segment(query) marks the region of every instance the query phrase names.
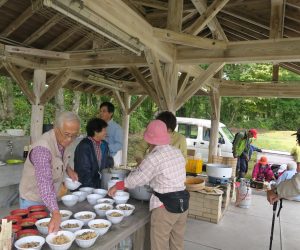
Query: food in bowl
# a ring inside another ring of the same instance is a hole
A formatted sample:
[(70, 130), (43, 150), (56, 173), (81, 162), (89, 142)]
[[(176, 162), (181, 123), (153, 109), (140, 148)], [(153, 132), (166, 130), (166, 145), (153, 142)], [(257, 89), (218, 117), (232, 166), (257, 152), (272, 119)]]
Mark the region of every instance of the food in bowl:
[(104, 206), (106, 205), (96, 208), (99, 210), (109, 210), (113, 207), (109, 206)]
[(98, 228), (105, 228), (109, 226), (108, 224), (103, 223), (100, 223), (96, 224), (92, 224), (91, 227)]
[(69, 214), (61, 212), (61, 214), (60, 212), (61, 217), (68, 217), (69, 215)]
[(97, 235), (96, 233), (91, 231), (87, 231), (87, 232), (82, 233), (84, 234), (78, 235), (75, 237), (78, 239), (85, 240), (89, 240), (94, 238), (98, 236)]
[(70, 242), (70, 239), (66, 236), (64, 234), (60, 234), (62, 235), (59, 235), (53, 238), (53, 239), (52, 243), (56, 245), (62, 245), (67, 243)]
[(120, 213), (116, 212), (113, 212), (109, 214), (110, 216), (115, 217), (119, 217), (124, 216)]
[(21, 238), (16, 241), (15, 240), (14, 246), (18, 249), (20, 250), (29, 249), (33, 250), (34, 249), (38, 250), (42, 248), (43, 244), (45, 243), (45, 239), (43, 237), (39, 236), (26, 236)]
[(81, 215), (77, 218), (82, 219), (88, 219), (92, 218), (92, 215), (90, 214), (83, 214), (85, 215)]
[(132, 210), (133, 208), (132, 207), (127, 205), (125, 205), (117, 207), (122, 210)]
[(67, 224), (62, 226), (62, 228), (75, 228), (79, 227), (79, 224), (77, 223), (67, 223)]
[(48, 227), (49, 223), (50, 222), (43, 222), (39, 224), (39, 226), (44, 227)]
[(22, 248), (34, 248), (39, 246), (40, 244), (40, 242), (27, 242), (29, 243), (24, 243), (19, 246)]

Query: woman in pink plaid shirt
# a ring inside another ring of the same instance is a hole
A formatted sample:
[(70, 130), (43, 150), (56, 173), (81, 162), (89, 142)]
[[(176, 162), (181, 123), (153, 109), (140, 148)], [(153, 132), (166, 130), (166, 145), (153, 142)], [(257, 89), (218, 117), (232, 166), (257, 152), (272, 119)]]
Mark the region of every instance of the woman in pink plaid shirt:
[[(116, 191), (126, 188), (133, 188), (144, 185), (149, 184), (157, 194), (181, 194), (185, 189), (184, 183), (186, 179), (185, 166), (185, 159), (180, 150), (170, 145), (170, 137), (165, 123), (159, 120), (155, 120), (150, 122), (144, 134), (144, 140), (150, 144), (150, 152), (140, 164), (136, 171), (131, 172), (129, 176), (123, 181), (119, 182), (109, 190), (108, 194), (113, 197)], [(183, 249), (183, 241), (188, 211), (186, 206), (181, 207), (183, 211), (175, 212), (170, 212), (168, 206), (168, 210), (157, 196), (153, 194), (150, 200), (151, 222), (151, 250), (169, 250), (167, 249), (176, 250)]]

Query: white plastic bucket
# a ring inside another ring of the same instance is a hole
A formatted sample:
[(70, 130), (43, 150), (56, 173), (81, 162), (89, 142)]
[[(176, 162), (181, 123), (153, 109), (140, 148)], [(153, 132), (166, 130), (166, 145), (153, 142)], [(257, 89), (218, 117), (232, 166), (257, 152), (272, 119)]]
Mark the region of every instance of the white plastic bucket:
[(238, 205), (241, 208), (249, 208), (251, 204), (251, 199), (252, 191), (250, 187), (249, 183), (242, 179), (241, 180), (240, 187), (238, 189), (237, 199)]

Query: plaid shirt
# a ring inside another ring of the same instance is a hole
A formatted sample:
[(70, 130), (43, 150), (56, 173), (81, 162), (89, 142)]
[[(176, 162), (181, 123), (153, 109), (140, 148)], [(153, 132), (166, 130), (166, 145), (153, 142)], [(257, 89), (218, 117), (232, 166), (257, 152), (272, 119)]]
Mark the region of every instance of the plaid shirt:
[(91, 137), (88, 137), (88, 139), (90, 139), (92, 141), (95, 151), (99, 167), (100, 165), (101, 167), (101, 161), (102, 157), (101, 150), (101, 141), (99, 141), (99, 142), (95, 140)]
[[(126, 188), (134, 188), (137, 186), (141, 186), (149, 184), (156, 192), (161, 193), (165, 193), (179, 191), (186, 189), (184, 183), (186, 179), (186, 175), (185, 166), (186, 162), (180, 150), (172, 146), (168, 145), (163, 145), (161, 146), (156, 146), (146, 157), (135, 171), (131, 172), (131, 174), (125, 179), (124, 183)], [(150, 202), (150, 211), (155, 208), (159, 207), (163, 205), (160, 201), (156, 196), (152, 195)]]
[[(46, 148), (41, 146), (37, 146), (31, 150), (30, 157), (29, 155), (31, 161), (34, 166), (35, 170), (35, 174), (38, 188), (39, 188), (39, 192), (41, 199), (45, 205), (49, 210), (51, 212), (58, 209), (57, 199), (53, 184), (52, 172), (51, 159), (52, 159), (51, 152)], [(60, 152), (62, 157), (64, 153), (64, 148), (59, 144), (57, 144)]]

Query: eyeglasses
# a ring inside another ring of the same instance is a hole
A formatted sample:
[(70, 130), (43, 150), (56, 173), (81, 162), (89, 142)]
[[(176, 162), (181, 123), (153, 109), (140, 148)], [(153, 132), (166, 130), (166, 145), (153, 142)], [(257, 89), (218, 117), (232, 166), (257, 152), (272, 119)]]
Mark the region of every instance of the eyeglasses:
[(65, 132), (63, 132), (59, 129), (58, 129), (61, 134), (64, 138), (65, 139), (75, 140), (79, 135), (77, 134), (73, 135), (69, 133)]

